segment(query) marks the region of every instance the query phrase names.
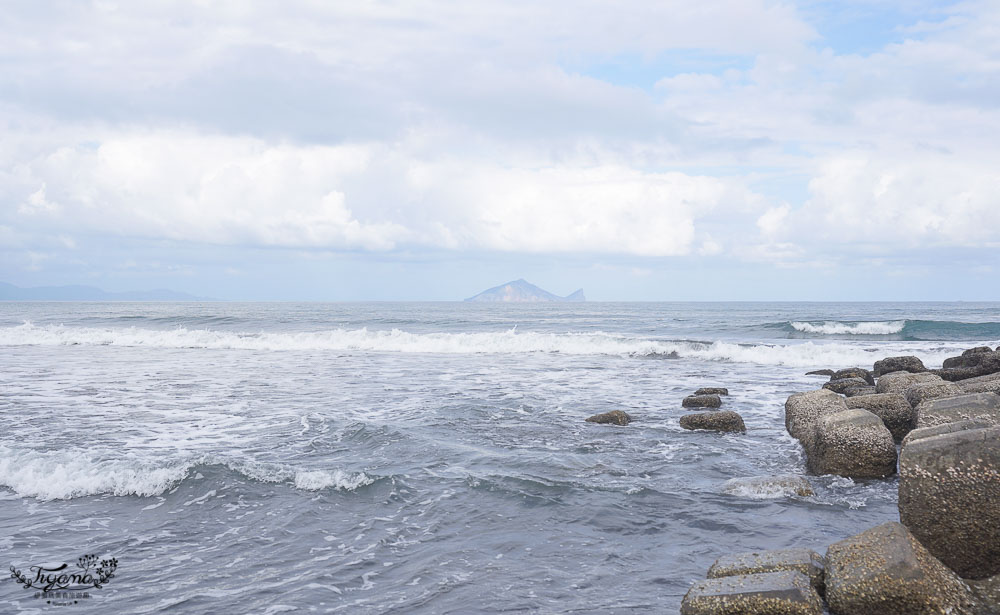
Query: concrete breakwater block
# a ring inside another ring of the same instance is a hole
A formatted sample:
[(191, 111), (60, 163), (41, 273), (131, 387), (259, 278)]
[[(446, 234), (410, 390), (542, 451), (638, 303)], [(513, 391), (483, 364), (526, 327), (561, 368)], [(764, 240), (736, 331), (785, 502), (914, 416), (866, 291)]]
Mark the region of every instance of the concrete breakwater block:
[(853, 478), (882, 478), (896, 473), (897, 455), (893, 436), (879, 418), (867, 410), (851, 409), (823, 417), (819, 422), (812, 448), (806, 450), (809, 470), (817, 474), (833, 474)]
[(1000, 427), (968, 429), (913, 439), (903, 447), (900, 459), (899, 508), (901, 521), (933, 555), (965, 579), (983, 579), (1000, 573)]
[(712, 411), (714, 412), (693, 413), (681, 417), (679, 421), (682, 428), (690, 430), (709, 430), (722, 432), (745, 433), (746, 429), (743, 419), (738, 413), (731, 411)]
[(700, 388), (694, 393), (695, 396), (706, 395), (711, 395), (728, 396), (729, 392), (727, 388), (717, 387), (706, 387)]
[(833, 414), (848, 409), (843, 397), (827, 389), (821, 389), (792, 395), (785, 402), (785, 426), (789, 434), (800, 441), (807, 450), (811, 447), (814, 438), (816, 426), (820, 418), (829, 414)]
[(906, 390), (905, 395), (908, 402), (915, 407), (921, 403), (936, 399), (951, 397), (963, 394), (964, 392), (957, 384), (949, 382), (927, 382), (915, 384)]
[(916, 384), (934, 382), (945, 382), (938, 376), (931, 373), (911, 373), (903, 371), (889, 373), (879, 377), (876, 383), (876, 393), (892, 393), (905, 394), (908, 389)]
[(916, 414), (913, 408), (903, 395), (890, 393), (863, 395), (847, 398), (846, 403), (847, 407), (853, 409), (864, 409), (874, 414), (880, 418), (889, 430), (895, 440), (900, 442), (916, 425)]
[(970, 589), (959, 577), (931, 555), (903, 525), (891, 521), (829, 546), (826, 555), (826, 599), (832, 613), (846, 615), (929, 615), (935, 613), (955, 615), (974, 615), (975, 598)]
[(875, 377), (879, 377), (885, 374), (899, 371), (915, 373), (927, 372), (927, 370), (920, 359), (914, 356), (899, 356), (886, 358), (878, 361), (874, 364), (872, 372)]
[(823, 602), (813, 587), (808, 576), (798, 571), (786, 570), (777, 572), (732, 576), (704, 580), (694, 584), (683, 598), (680, 615), (816, 615), (823, 615)]
[(618, 410), (608, 412), (594, 415), (586, 419), (587, 422), (602, 424), (612, 424), (622, 426), (628, 425), (632, 419), (625, 411)]
[(719, 395), (715, 394), (708, 394), (706, 395), (691, 395), (686, 397), (682, 402), (682, 407), (689, 408), (717, 408), (721, 407), (721, 399)]
[(847, 390), (869, 386), (867, 382), (862, 378), (854, 377), (850, 377), (846, 378), (834, 379), (823, 385), (823, 389), (827, 389), (839, 394), (844, 394)]
[(974, 393), (958, 395), (951, 397), (926, 401), (920, 404), (916, 409), (916, 424), (919, 428), (945, 424), (965, 420), (975, 420), (1000, 425), (1000, 395), (992, 393)]
[(821, 596), (825, 591), (824, 574), (825, 563), (821, 555), (809, 549), (782, 549), (730, 554), (718, 558), (707, 572), (708, 579), (740, 575), (756, 574), (789, 570), (800, 572), (808, 577), (812, 585)]

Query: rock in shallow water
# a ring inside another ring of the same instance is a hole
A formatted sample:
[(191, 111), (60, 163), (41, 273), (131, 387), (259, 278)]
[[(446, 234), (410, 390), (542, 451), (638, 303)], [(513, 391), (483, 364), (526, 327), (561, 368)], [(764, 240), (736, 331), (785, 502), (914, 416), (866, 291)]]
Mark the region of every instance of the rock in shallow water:
[(743, 477), (731, 479), (725, 482), (722, 488), (722, 492), (731, 495), (745, 497), (753, 499), (770, 499), (793, 496), (806, 497), (814, 496), (815, 492), (810, 482), (804, 477), (795, 475)]
[(692, 430), (710, 430), (724, 432), (745, 433), (746, 429), (743, 419), (738, 413), (731, 411), (712, 411), (714, 412), (694, 413), (680, 417), (680, 426), (685, 429)]
[(616, 410), (600, 414), (594, 415), (585, 420), (588, 422), (603, 424), (612, 424), (622, 426), (628, 425), (632, 419), (628, 414), (620, 410)]
[(713, 395), (728, 396), (729, 392), (727, 388), (715, 387), (705, 387), (697, 390), (694, 394), (695, 396), (706, 395)]
[(822, 601), (812, 586), (808, 577), (800, 572), (788, 570), (777, 572), (723, 577), (697, 582), (687, 593), (682, 602), (680, 615), (823, 615)]
[(811, 448), (814, 440), (816, 426), (821, 417), (848, 409), (844, 399), (835, 393), (827, 389), (820, 390), (794, 394), (788, 398), (785, 404), (785, 420), (786, 430), (794, 437), (799, 440), (807, 451)]
[(722, 556), (716, 560), (709, 570), (707, 576), (711, 578), (792, 570), (805, 574), (820, 595), (824, 594), (824, 559), (817, 553), (809, 549), (782, 549), (741, 553)]
[(826, 599), (833, 613), (848, 615), (929, 615), (933, 614), (972, 615), (975, 600), (969, 587), (955, 574), (930, 554), (902, 524), (890, 522), (831, 545), (826, 552)]
[(686, 397), (682, 402), (682, 407), (689, 408), (717, 408), (721, 407), (721, 399), (719, 395), (713, 394), (708, 395), (691, 395)]
[(852, 409), (823, 417), (818, 423), (813, 449), (806, 449), (809, 470), (817, 474), (834, 474), (851, 478), (879, 478), (896, 474), (897, 454), (892, 435), (880, 419), (867, 410)]
[(911, 440), (903, 447), (900, 459), (899, 507), (900, 519), (930, 552), (964, 578), (981, 579), (1000, 573), (1000, 426), (958, 431)]

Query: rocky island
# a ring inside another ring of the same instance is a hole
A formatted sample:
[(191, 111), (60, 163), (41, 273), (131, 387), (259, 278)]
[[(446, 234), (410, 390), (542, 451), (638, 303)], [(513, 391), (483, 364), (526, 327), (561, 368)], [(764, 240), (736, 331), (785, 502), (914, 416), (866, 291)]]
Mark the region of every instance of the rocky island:
[(464, 300), (468, 302), (500, 302), (511, 303), (516, 302), (520, 303), (537, 302), (582, 302), (586, 300), (582, 288), (565, 297), (559, 296), (538, 287), (522, 279), (518, 279), (486, 290), (472, 297)]

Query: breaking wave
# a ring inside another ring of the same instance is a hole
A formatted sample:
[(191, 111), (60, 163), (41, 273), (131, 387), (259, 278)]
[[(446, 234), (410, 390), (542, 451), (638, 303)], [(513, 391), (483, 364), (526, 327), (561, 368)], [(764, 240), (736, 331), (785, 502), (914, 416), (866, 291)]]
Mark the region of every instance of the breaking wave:
[(850, 323), (827, 321), (820, 324), (808, 322), (791, 322), (791, 327), (797, 331), (808, 333), (814, 333), (828, 335), (889, 335), (901, 333), (906, 325), (906, 321), (865, 322)]
[(31, 497), (41, 500), (53, 500), (107, 494), (118, 496), (152, 496), (164, 494), (201, 469), (222, 467), (253, 481), (272, 483), (287, 483), (300, 490), (317, 491), (329, 488), (345, 491), (352, 491), (374, 482), (374, 478), (362, 472), (348, 472), (340, 469), (322, 470), (305, 470), (279, 464), (267, 464), (252, 461), (205, 456), (159, 465), (132, 459), (92, 459), (85, 454), (61, 451), (39, 452), (0, 446), (0, 484), (23, 497)]
[(807, 342), (784, 344), (762, 344), (661, 340), (601, 333), (545, 333), (516, 331), (456, 333), (412, 333), (399, 330), (338, 329), (322, 331), (290, 333), (242, 333), (201, 329), (89, 328), (26, 324), (0, 329), (0, 346), (38, 345), (43, 346), (114, 346), (182, 349), (221, 349), (259, 351), (349, 351), (415, 353), (472, 354), (558, 353), (570, 355), (608, 355), (662, 358), (678, 358), (799, 367), (864, 365), (897, 351), (903, 354), (918, 354), (926, 364), (938, 364), (962, 349), (961, 345), (899, 345), (896, 349), (881, 343), (864, 346), (855, 343)]

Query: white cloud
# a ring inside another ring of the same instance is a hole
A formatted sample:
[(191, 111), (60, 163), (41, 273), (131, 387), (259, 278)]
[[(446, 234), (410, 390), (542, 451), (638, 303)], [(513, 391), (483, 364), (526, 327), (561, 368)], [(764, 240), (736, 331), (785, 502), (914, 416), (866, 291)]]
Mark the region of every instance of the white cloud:
[(502, 251), (622, 253), (651, 256), (688, 254), (693, 248), (695, 220), (744, 206), (755, 197), (737, 181), (672, 173), (648, 173), (617, 165), (554, 165), (541, 168), (507, 167), (488, 160), (425, 160), (401, 145), (393, 149), (381, 145), (319, 146), (271, 145), (257, 139), (156, 133), (111, 136), (98, 147), (64, 147), (27, 163), (23, 185), (59, 186), (55, 197), (61, 207), (41, 207), (47, 200), (45, 187), (26, 197), (36, 207), (17, 211), (23, 217), (42, 218), (47, 231), (84, 228), (101, 233), (221, 244), (383, 250), (401, 246)]

